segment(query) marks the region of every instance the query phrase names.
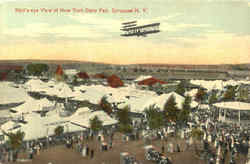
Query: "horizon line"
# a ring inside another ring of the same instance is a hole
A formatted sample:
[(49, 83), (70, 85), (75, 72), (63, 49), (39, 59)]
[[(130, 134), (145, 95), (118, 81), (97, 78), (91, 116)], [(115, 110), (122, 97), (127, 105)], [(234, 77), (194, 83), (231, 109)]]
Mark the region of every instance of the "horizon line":
[(120, 65), (186, 65), (203, 66), (208, 66), (225, 65), (243, 65), (250, 64), (250, 63), (231, 63), (215, 64), (192, 64), (184, 63), (186, 64), (174, 63), (149, 63), (151, 62), (145, 63), (135, 63), (125, 64), (121, 64), (105, 62), (93, 61), (77, 60), (58, 59), (0, 59), (0, 62), (5, 62), (24, 61), (31, 61), (29, 62), (36, 61), (41, 61), (54, 62), (58, 61), (65, 62), (81, 62), (90, 63), (103, 64)]

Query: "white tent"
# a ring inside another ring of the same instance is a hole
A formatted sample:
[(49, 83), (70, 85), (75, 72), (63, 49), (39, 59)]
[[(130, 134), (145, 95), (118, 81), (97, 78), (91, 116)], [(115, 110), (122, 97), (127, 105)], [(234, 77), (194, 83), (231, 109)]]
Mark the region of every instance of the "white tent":
[(91, 111), (88, 107), (85, 107), (77, 109), (77, 111), (70, 117), (72, 118), (76, 116), (85, 115), (91, 113)]
[(105, 93), (93, 88), (89, 88), (83, 91), (84, 92), (78, 91), (74, 92), (74, 93), (75, 94), (71, 95), (75, 97), (71, 99), (73, 100), (75, 100), (82, 101), (87, 100), (91, 103), (95, 104), (99, 104), (100, 101), (103, 96), (105, 96)]
[(46, 135), (46, 129), (43, 125), (43, 122), (39, 114), (33, 113), (32, 114), (28, 114), (25, 118), (25, 122), (26, 120), (27, 122), (26, 124), (22, 124), (22, 126), (20, 130), (24, 132), (25, 133), (24, 140), (32, 140), (45, 137)]
[(54, 105), (53, 103), (46, 98), (45, 98), (38, 100), (34, 99), (30, 97), (31, 98), (28, 98), (26, 102), (23, 104), (14, 108), (11, 108), (16, 111), (17, 111), (18, 114), (25, 113), (29, 113), (35, 111), (39, 111), (43, 109), (43, 107), (49, 107)]
[(45, 90), (49, 87), (45, 84), (47, 83), (45, 83), (39, 79), (33, 79), (29, 80), (29, 81), (25, 83), (25, 85), (28, 89), (29, 91), (34, 92), (42, 92), (47, 91)]
[(1, 130), (6, 132), (10, 132), (11, 131), (17, 127), (18, 127), (18, 124), (13, 121), (9, 120), (11, 121), (8, 121), (2, 125), (1, 126)]
[[(73, 99), (76, 100), (83, 100), (87, 99), (91, 102), (95, 103), (99, 103), (99, 102), (103, 96), (106, 96), (108, 101), (111, 103), (123, 102), (128, 100), (127, 97), (141, 97), (155, 95), (157, 94), (152, 91), (147, 91), (136, 89), (133, 85), (129, 85), (125, 87), (117, 88), (107, 87), (100, 85), (93, 85), (89, 86), (85, 86), (75, 87), (74, 90), (77, 90)], [(81, 91), (86, 91), (83, 93), (79, 92)]]
[(47, 117), (41, 117), (39, 114), (35, 113), (30, 113), (32, 114), (25, 115), (23, 119), (27, 122), (25, 124), (21, 123), (16, 123), (12, 121), (7, 122), (1, 126), (1, 130), (7, 132), (11, 132), (15, 133), (19, 130), (25, 133), (24, 140), (26, 141), (33, 140), (41, 138), (45, 138), (45, 137), (54, 135), (55, 133), (54, 134), (55, 129), (59, 126), (63, 126), (64, 128), (64, 132), (68, 133), (69, 132), (75, 132), (82, 131), (86, 130), (86, 129), (80, 126), (75, 125), (71, 123), (70, 122), (69, 118), (61, 117), (57, 114)]
[(0, 82), (0, 104), (5, 104), (16, 103), (20, 103), (26, 101), (26, 100), (29, 96), (26, 91), (22, 88), (16, 88), (12, 86), (14, 84), (10, 82)]
[[(165, 104), (168, 99), (172, 96), (174, 97), (177, 104), (177, 107), (180, 109), (182, 109), (182, 105), (185, 100), (186, 99), (182, 96), (174, 92), (170, 92), (172, 93), (165, 94), (159, 95), (161, 96), (156, 97), (150, 101), (146, 103), (144, 107), (149, 107), (149, 106), (154, 104), (161, 109), (163, 109)], [(191, 103), (191, 107), (193, 108), (197, 106), (198, 104), (197, 102), (193, 101)]]
[(79, 125), (83, 127), (89, 128), (90, 126), (90, 120), (94, 118), (96, 116), (103, 122), (103, 126), (113, 125), (118, 123), (118, 121), (114, 119), (109, 116), (103, 111), (97, 111), (93, 112), (89, 112), (87, 115), (87, 113), (83, 115), (79, 115), (71, 118), (70, 122), (74, 124)]
[(156, 96), (147, 95), (149, 96), (145, 96), (137, 98), (133, 97), (129, 99), (124, 103), (119, 104), (118, 107), (121, 108), (125, 108), (123, 107), (128, 106), (130, 107), (130, 111), (136, 113), (142, 113), (144, 111), (145, 107), (145, 103), (149, 102), (149, 101), (155, 97)]
[(209, 91), (213, 89), (217, 89), (222, 90), (225, 86), (230, 85), (235, 86), (240, 84), (240, 82), (238, 81), (230, 80), (226, 81), (218, 80), (211, 81), (201, 80), (191, 80), (190, 83), (193, 84), (202, 86), (204, 88), (208, 89)]
[(227, 109), (236, 110), (246, 110), (250, 111), (250, 103), (239, 102), (233, 101), (235, 102), (223, 102), (212, 104), (215, 106), (219, 108)]
[(146, 79), (152, 78), (152, 76), (148, 75), (142, 75), (140, 76), (133, 81), (137, 82), (142, 81)]
[(192, 90), (185, 92), (185, 96), (189, 95), (192, 99), (193, 101), (195, 98), (196, 93), (197, 95), (198, 89), (192, 89)]
[[(172, 96), (174, 97), (177, 104), (177, 107), (180, 109), (182, 109), (182, 105), (185, 100), (185, 98), (181, 96), (174, 92), (170, 92), (172, 93), (165, 94), (159, 95), (161, 96), (155, 95), (157, 96), (150, 95), (142, 97), (136, 98), (132, 98), (130, 99), (126, 102), (118, 106), (119, 108), (123, 108), (125, 106), (129, 106), (131, 110), (131, 112), (141, 113), (142, 112), (147, 108), (152, 105), (154, 105), (162, 110), (163, 109), (165, 104), (168, 99)], [(198, 103), (194, 101), (191, 102), (191, 107), (193, 108), (199, 105), (198, 104)]]

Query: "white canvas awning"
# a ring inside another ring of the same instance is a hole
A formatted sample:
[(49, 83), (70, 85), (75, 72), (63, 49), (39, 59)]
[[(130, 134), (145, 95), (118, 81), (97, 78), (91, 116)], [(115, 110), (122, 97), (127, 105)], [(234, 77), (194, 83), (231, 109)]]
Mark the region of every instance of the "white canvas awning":
[(238, 102), (234, 101), (236, 102), (223, 102), (212, 104), (216, 107), (231, 110), (229, 109), (233, 110), (249, 111), (248, 110), (250, 111), (250, 103)]

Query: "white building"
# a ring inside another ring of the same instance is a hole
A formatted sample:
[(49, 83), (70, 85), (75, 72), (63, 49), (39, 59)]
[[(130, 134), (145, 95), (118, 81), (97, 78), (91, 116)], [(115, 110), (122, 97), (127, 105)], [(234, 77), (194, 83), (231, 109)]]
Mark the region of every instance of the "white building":
[(242, 124), (246, 124), (250, 123), (250, 103), (248, 103), (233, 101), (235, 102), (222, 102), (213, 104), (218, 113), (218, 117), (219, 121), (228, 122), (230, 122)]

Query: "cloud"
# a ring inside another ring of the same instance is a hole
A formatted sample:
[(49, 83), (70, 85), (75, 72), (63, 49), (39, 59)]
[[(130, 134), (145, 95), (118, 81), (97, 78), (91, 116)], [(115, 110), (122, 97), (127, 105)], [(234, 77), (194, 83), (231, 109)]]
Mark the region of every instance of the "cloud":
[(227, 3), (234, 2), (248, 2), (248, 0), (165, 0), (168, 2), (178, 2), (176, 3), (180, 2), (183, 3), (187, 3), (202, 2), (220, 2), (218, 3), (223, 2)]
[[(79, 23), (75, 23), (58, 26), (53, 26), (49, 23), (42, 23), (36, 22), (38, 23), (27, 24), (22, 27), (7, 27), (3, 29), (3, 35), (9, 36), (24, 37), (29, 37), (35, 39), (35, 38), (39, 39), (39, 38), (47, 36), (55, 38), (74, 38), (96, 39), (111, 38), (115, 35), (120, 36), (121, 30), (120, 32), (121, 23), (128, 20), (114, 19), (105, 17), (98, 15), (84, 14), (86, 15), (70, 15), (67, 17), (71, 20), (67, 20), (77, 22)], [(183, 24), (172, 25), (166, 22), (182, 14), (178, 13), (173, 15), (157, 17), (152, 19), (138, 19), (138, 25), (143, 25), (158, 22), (162, 22), (160, 27), (162, 31), (176, 31), (187, 28), (202, 27), (207, 27), (208, 25)]]
[(173, 20), (177, 17), (183, 16), (185, 14), (183, 13), (174, 13), (176, 14), (171, 14), (167, 16), (161, 16), (149, 19), (150, 18), (145, 19), (145, 18), (138, 19), (138, 25), (142, 25), (154, 23), (159, 22), (160, 24), (160, 30), (164, 32), (175, 32), (182, 31), (186, 29), (197, 28), (209, 28), (213, 27), (209, 24), (200, 24), (182, 23), (171, 23), (171, 20)]
[(156, 43), (149, 39), (141, 38), (116, 38), (108, 40), (105, 42), (100, 41), (90, 42), (87, 40), (82, 40), (77, 42), (70, 40), (66, 42), (62, 41), (57, 41), (53, 44), (45, 44), (36, 40), (29, 42), (24, 41), (25, 44), (9, 45), (2, 50), (3, 55), (0, 56), (0, 59), (23, 59), (27, 58), (34, 59), (57, 59), (80, 60), (113, 63), (119, 64), (140, 63), (146, 63), (150, 62), (161, 63), (184, 64), (215, 64), (238, 63), (243, 63), (250, 60), (249, 49), (250, 35), (246, 36), (239, 36), (235, 34), (221, 31), (212, 30), (205, 34), (206, 38), (205, 39), (199, 38), (185, 38), (187, 37), (174, 38), (177, 42), (194, 45), (196, 46), (184, 46), (181, 44), (175, 44), (171, 42), (164, 42)]
[(39, 39), (39, 37), (42, 37), (46, 35), (50, 35), (51, 36), (61, 38), (59, 37), (70, 38), (100, 38), (105, 36), (105, 32), (98, 31), (94, 28), (88, 27), (81, 25), (74, 25), (54, 26), (49, 25), (51, 24), (46, 23), (32, 23), (34, 24), (30, 24), (23, 26), (25, 27), (13, 28), (5, 28), (3, 29), (3, 33), (4, 35), (20, 37), (29, 37), (34, 39), (35, 38)]
[(76, 21), (81, 23), (84, 27), (91, 29), (96, 29), (96, 33), (98, 31), (103, 33), (108, 32), (119, 32), (121, 27), (122, 20), (116, 19), (107, 18), (99, 15), (98, 16), (96, 15), (84, 14), (86, 15), (74, 15), (76, 16), (71, 15), (68, 17)]

